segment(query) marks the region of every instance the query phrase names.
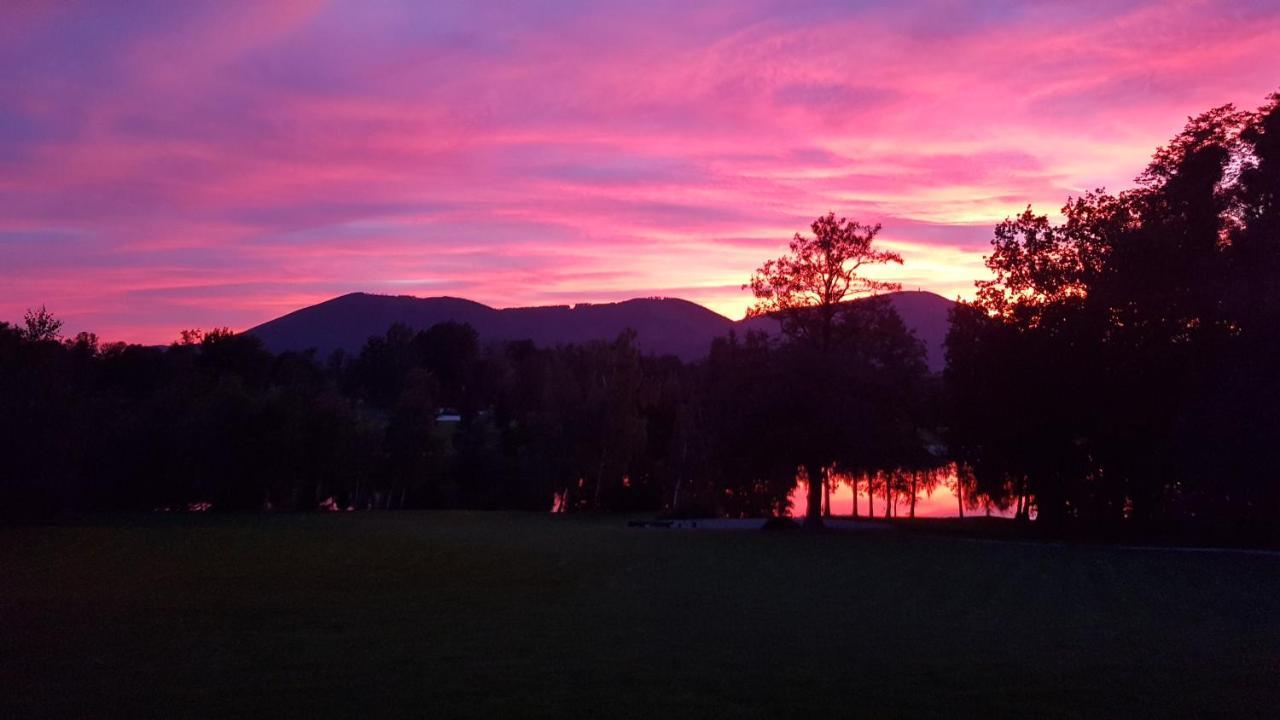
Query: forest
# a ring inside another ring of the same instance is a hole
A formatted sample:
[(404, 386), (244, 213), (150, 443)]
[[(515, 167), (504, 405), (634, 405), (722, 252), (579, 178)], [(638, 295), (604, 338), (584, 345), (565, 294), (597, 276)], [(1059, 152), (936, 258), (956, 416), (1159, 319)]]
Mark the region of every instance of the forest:
[(894, 287), (863, 274), (872, 265), (904, 261), (874, 244), (878, 228), (826, 214), (791, 242), (789, 254), (761, 265), (747, 284), (757, 301), (751, 312), (780, 317), (783, 334), (730, 336), (714, 340), (704, 361), (642, 355), (633, 335), (561, 347), (489, 342), (465, 324), (445, 323), (419, 330), (395, 324), (354, 354), (268, 353), (255, 337), (223, 329), (186, 331), (167, 348), (105, 342), (88, 332), (63, 338), (59, 319), (42, 307), (0, 330), (0, 516), (21, 521), (97, 510), (278, 510), (444, 508), (632, 512), (734, 517), (786, 515), (795, 484), (809, 479), (807, 525), (821, 526), (822, 489), (853, 482), (892, 502), (946, 481), (967, 509), (997, 508), (1034, 524), (1061, 528), (1203, 524), (1262, 527), (1280, 510), (1280, 486), (1269, 463), (1280, 436), (1280, 94), (1253, 112), (1222, 106), (1196, 117), (1154, 156), (1131, 190), (1069, 198), (1058, 219), (1028, 209), (996, 226), (987, 265), (992, 275), (953, 314), (944, 373), (929, 374), (922, 346), (878, 293)]

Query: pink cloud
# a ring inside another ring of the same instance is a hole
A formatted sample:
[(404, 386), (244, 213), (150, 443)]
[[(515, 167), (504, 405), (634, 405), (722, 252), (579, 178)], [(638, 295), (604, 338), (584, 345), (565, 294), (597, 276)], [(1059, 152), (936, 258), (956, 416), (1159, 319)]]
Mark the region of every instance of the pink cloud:
[(160, 343), (190, 325), (251, 326), (295, 307), (353, 290), (462, 295), (500, 306), (666, 294), (686, 297), (739, 317), (749, 300), (737, 287), (758, 263), (781, 252), (791, 234), (828, 209), (885, 225), (883, 238), (907, 258), (885, 276), (951, 296), (971, 293), (992, 224), (1030, 203), (1050, 212), (1084, 188), (1125, 186), (1187, 115), (1227, 101), (1257, 105), (1280, 78), (1280, 12), (1266, 3), (1144, 1), (1082, 7), (1058, 3), (778, 3), (539, 4), (539, 8), (387, 2), (368, 3), (162, 4), (148, 12), (22, 3), (0, 21), (0, 123), (0, 318), (16, 319), (28, 305), (48, 304), (74, 329), (91, 328), (106, 337)]

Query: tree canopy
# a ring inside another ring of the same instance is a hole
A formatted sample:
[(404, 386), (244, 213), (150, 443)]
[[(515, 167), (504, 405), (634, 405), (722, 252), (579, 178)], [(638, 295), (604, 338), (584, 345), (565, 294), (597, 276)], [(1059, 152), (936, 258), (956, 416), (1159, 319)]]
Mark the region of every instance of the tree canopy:
[(822, 487), (836, 464), (860, 470), (895, 463), (894, 451), (913, 447), (916, 428), (894, 410), (910, 408), (925, 374), (923, 345), (906, 329), (893, 307), (879, 298), (850, 302), (867, 294), (899, 289), (897, 284), (870, 278), (860, 272), (867, 266), (903, 262), (899, 254), (877, 248), (873, 242), (882, 227), (836, 217), (833, 211), (812, 222), (812, 238), (797, 233), (790, 243), (790, 254), (766, 262), (753, 274), (748, 285), (757, 301), (748, 314), (777, 317), (787, 341), (779, 353), (780, 373), (765, 386), (777, 393), (777, 439), (786, 446), (792, 475), (800, 466), (808, 479), (806, 527), (821, 527)]
[(998, 225), (987, 262), (994, 278), (980, 284), (976, 301), (956, 311), (947, 344), (952, 451), (975, 471), (982, 490), (993, 497), (1017, 497), (1044, 521), (1101, 523), (1258, 522), (1280, 510), (1277, 484), (1270, 480), (1270, 449), (1279, 438), (1275, 407), (1280, 398), (1280, 293), (1280, 230), (1276, 209), (1280, 96), (1251, 113), (1223, 105), (1196, 117), (1166, 146), (1158, 149), (1133, 190), (1113, 195), (1100, 190), (1067, 200), (1060, 223), (1028, 210)]

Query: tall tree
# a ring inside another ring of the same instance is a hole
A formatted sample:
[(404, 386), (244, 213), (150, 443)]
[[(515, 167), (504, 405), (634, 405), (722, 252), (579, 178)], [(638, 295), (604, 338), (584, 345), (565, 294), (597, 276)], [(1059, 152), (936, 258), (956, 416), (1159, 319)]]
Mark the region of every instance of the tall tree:
[(765, 262), (752, 276), (747, 286), (757, 300), (748, 313), (751, 317), (767, 315), (779, 318), (784, 335), (804, 350), (803, 363), (808, 368), (795, 368), (811, 386), (796, 389), (809, 402), (801, 403), (795, 410), (809, 414), (805, 419), (816, 435), (806, 434), (817, 446), (801, 460), (809, 477), (805, 527), (822, 528), (822, 494), (824, 471), (835, 457), (822, 457), (835, 451), (826, 440), (834, 439), (833, 426), (841, 422), (845, 408), (832, 401), (838, 394), (832, 391), (835, 351), (854, 339), (867, 324), (851, 317), (867, 309), (848, 302), (864, 295), (899, 289), (898, 284), (869, 278), (859, 273), (864, 267), (903, 262), (899, 254), (877, 248), (873, 243), (882, 226), (868, 225), (835, 216), (833, 211), (811, 223), (812, 237), (796, 233), (785, 256)]
[(1263, 461), (1280, 432), (1273, 407), (1279, 401), (1276, 290), (1280, 256), (1274, 199), (1280, 191), (1280, 173), (1275, 168), (1280, 101), (1275, 98), (1255, 114), (1224, 105), (1190, 119), (1184, 130), (1156, 153), (1133, 190), (1115, 196), (1100, 191), (1067, 201), (1061, 225), (1028, 211), (997, 226), (988, 263), (994, 279), (980, 284), (975, 304), (956, 308), (947, 342), (952, 452), (974, 473), (976, 492), (996, 506), (1015, 504), (1023, 518), (1035, 510), (1039, 521), (1148, 524), (1180, 517), (1200, 522), (1215, 517), (1226, 524), (1279, 511), (1278, 494)]

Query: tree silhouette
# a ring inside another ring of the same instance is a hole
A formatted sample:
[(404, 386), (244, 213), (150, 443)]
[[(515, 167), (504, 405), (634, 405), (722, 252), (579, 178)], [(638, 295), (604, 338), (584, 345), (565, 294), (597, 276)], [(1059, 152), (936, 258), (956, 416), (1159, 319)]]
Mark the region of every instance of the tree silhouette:
[(900, 254), (873, 248), (873, 242), (882, 227), (878, 224), (870, 226), (842, 218), (837, 220), (833, 211), (811, 223), (812, 238), (796, 233), (789, 245), (790, 254), (766, 262), (753, 275), (744, 289), (750, 289), (757, 302), (748, 311), (748, 317), (768, 315), (780, 318), (786, 335), (810, 344), (823, 353), (844, 339), (840, 335), (840, 316), (848, 310), (847, 301), (869, 294), (900, 290), (900, 284), (871, 279), (857, 273), (863, 266), (890, 263), (903, 264)]
[(25, 313), (23, 334), (26, 340), (34, 343), (59, 340), (61, 336), (62, 321), (53, 316), (42, 304), (38, 310), (29, 310)]
[(1067, 200), (1060, 225), (1029, 209), (997, 226), (987, 262), (994, 278), (980, 284), (976, 302), (956, 307), (947, 341), (950, 450), (973, 475), (975, 493), (997, 507), (1013, 505), (1024, 519), (1033, 511), (1044, 524), (1149, 527), (1168, 522), (1215, 523), (1234, 532), (1245, 521), (1261, 526), (1280, 509), (1280, 490), (1270, 478), (1269, 454), (1280, 432), (1274, 409), (1280, 398), (1275, 358), (1280, 356), (1280, 248), (1275, 197), (1279, 196), (1280, 99), (1275, 98), (1252, 114), (1225, 105), (1189, 119), (1185, 129), (1157, 151), (1133, 190), (1114, 195), (1098, 191)]
[[(903, 262), (899, 254), (874, 248), (874, 241), (882, 226), (870, 226), (835, 216), (833, 211), (811, 223), (812, 237), (796, 233), (785, 256), (765, 262), (752, 276), (747, 286), (757, 300), (747, 315), (777, 317), (791, 342), (803, 347), (804, 357), (793, 370), (792, 379), (804, 378), (806, 387), (795, 387), (795, 418), (803, 417), (817, 434), (804, 434), (819, 453), (831, 453), (832, 427), (841, 422), (842, 404), (837, 400), (835, 352), (870, 325), (860, 316), (869, 308), (847, 302), (866, 294), (900, 289), (897, 284), (867, 278), (858, 272), (865, 266)], [(805, 527), (822, 528), (821, 512), (825, 472), (834, 458), (806, 453), (803, 463), (809, 478)]]

